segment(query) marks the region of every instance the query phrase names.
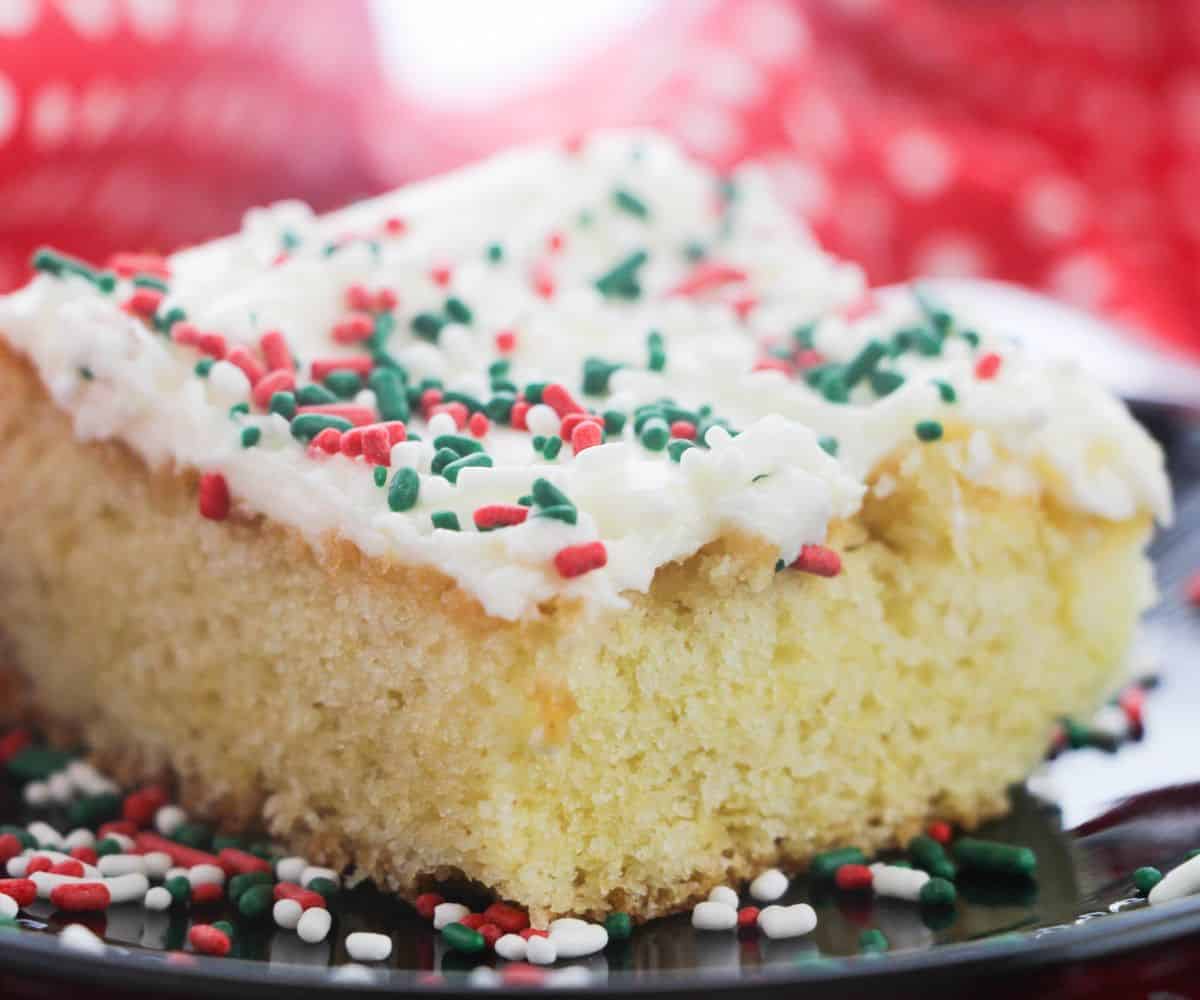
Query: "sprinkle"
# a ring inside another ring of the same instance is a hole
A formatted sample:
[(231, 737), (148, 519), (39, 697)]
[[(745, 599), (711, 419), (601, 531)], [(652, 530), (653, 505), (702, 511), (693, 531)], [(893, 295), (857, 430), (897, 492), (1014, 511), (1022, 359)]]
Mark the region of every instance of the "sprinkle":
[[(362, 426), (376, 422), (376, 413), (368, 407), (351, 404), (319, 404), (298, 407), (298, 419), (303, 416), (323, 416), (336, 418), (353, 426)], [(293, 420), (293, 433), (295, 433), (294, 426)]]
[(380, 424), (374, 424), (362, 429), (362, 449), (363, 455), (367, 462), (377, 467), (385, 467), (390, 465), (390, 453), (392, 444), (391, 435), (387, 426)]
[(551, 461), (555, 459), (559, 453), (563, 443), (560, 437), (554, 436), (547, 439), (542, 450), (544, 458)]
[(955, 857), (963, 868), (993, 873), (1020, 876), (1030, 876), (1034, 874), (1037, 864), (1036, 856), (1031, 848), (960, 836), (953, 847)]
[(927, 835), (917, 835), (909, 841), (907, 851), (914, 864), (934, 876), (953, 880), (957, 874), (957, 867), (947, 855), (941, 843)]
[(687, 277), (668, 292), (668, 296), (693, 297), (728, 284), (739, 283), (747, 280), (747, 273), (741, 269), (713, 262), (698, 264)]
[(615, 207), (620, 210), (643, 220), (648, 218), (649, 211), (644, 201), (634, 194), (626, 189), (619, 188), (613, 191), (612, 198)]
[(493, 466), (493, 459), (488, 454), (470, 454), (457, 459), (444, 467), (441, 471), (441, 475), (451, 483), (457, 483), (458, 477), (462, 470), (475, 467), (489, 468)]
[(914, 425), (914, 431), (918, 439), (924, 442), (932, 442), (940, 439), (943, 435), (943, 428), (940, 422), (931, 420), (921, 421)]
[(697, 904), (693, 909), (691, 917), (692, 926), (697, 930), (708, 931), (724, 931), (734, 929), (738, 923), (738, 910), (722, 901), (707, 900)]
[(606, 395), (609, 391), (609, 383), (612, 375), (623, 366), (617, 362), (611, 362), (595, 357), (589, 357), (583, 363), (582, 390), (584, 394), (595, 396)]
[(749, 906), (741, 907), (737, 912), (738, 921), (737, 922), (738, 928), (744, 930), (757, 929), (758, 918), (760, 914), (760, 908), (751, 905)]
[(502, 353), (510, 353), (516, 348), (516, 333), (511, 330), (501, 330), (496, 333), (494, 338), (496, 349)]
[(647, 367), (650, 371), (661, 372), (666, 369), (667, 359), (664, 337), (658, 331), (650, 331), (647, 335), (647, 342), (648, 358)]
[(356, 931), (347, 935), (344, 942), (346, 950), (351, 959), (358, 961), (380, 962), (389, 958), (392, 951), (392, 942), (389, 936), (379, 933)]
[(64, 882), (54, 887), (50, 893), (50, 901), (59, 909), (70, 912), (81, 912), (105, 910), (111, 903), (111, 894), (109, 888), (102, 882)]
[(833, 457), (838, 456), (839, 444), (837, 438), (830, 436), (823, 436), (818, 439), (819, 446), (828, 454)]
[(256, 426), (247, 426), (241, 431), (240, 440), (242, 448), (250, 448), (255, 446), (260, 442), (262, 433), (260, 428)]
[(867, 343), (851, 361), (844, 366), (842, 376), (847, 388), (852, 388), (872, 373), (878, 363), (887, 353), (887, 346), (879, 340), (873, 339)]
[(675, 420), (670, 425), (670, 433), (672, 438), (686, 439), (690, 441), (694, 441), (696, 437), (696, 428), (695, 424), (687, 420)]
[(579, 413), (584, 412), (583, 407), (574, 399), (566, 388), (558, 383), (550, 383), (543, 388), (541, 396), (543, 403), (551, 407), (561, 418), (570, 413)]
[(595, 281), (594, 285), (605, 297), (636, 299), (641, 295), (641, 289), (637, 279), (637, 271), (648, 261), (648, 253), (642, 249), (628, 255)]
[(482, 951), (485, 946), (484, 938), (478, 932), (459, 922), (454, 922), (442, 927), (442, 939), (446, 946), (452, 950), (467, 953), (476, 953)]
[(450, 283), (452, 279), (452, 270), (449, 266), (439, 265), (430, 269), (429, 276), (432, 282), (440, 287), (447, 287)]
[(446, 510), (432, 512), (431, 519), (434, 528), (455, 531), (461, 531), (461, 526), (457, 515), (454, 511)]
[(631, 936), (633, 931), (633, 922), (631, 916), (627, 913), (618, 911), (607, 915), (604, 922), (605, 929), (610, 939), (616, 941), (628, 940)]
[(957, 900), (957, 891), (953, 882), (946, 878), (935, 876), (930, 878), (920, 890), (919, 901), (923, 906), (939, 907), (952, 905)]
[(461, 324), (469, 324), (473, 321), (473, 316), (472, 312), (466, 304), (460, 299), (456, 297), (448, 297), (444, 304), (444, 312), (449, 320)]
[(527, 508), (519, 505), (499, 504), (491, 504), (475, 509), (473, 517), (474, 523), (480, 531), (489, 531), (499, 528), (517, 525), (525, 521), (529, 512)]
[(164, 297), (163, 291), (156, 288), (141, 287), (136, 289), (121, 306), (124, 311), (132, 315), (148, 319), (156, 313)]
[(838, 553), (824, 546), (807, 544), (802, 546), (800, 552), (794, 561), (790, 564), (790, 568), (827, 578), (834, 577), (840, 574), (842, 567), (841, 559)]
[(872, 389), (877, 396), (882, 397), (889, 395), (905, 383), (905, 377), (897, 371), (876, 370), (870, 374), (869, 381)]
[(563, 547), (554, 557), (554, 564), (561, 577), (568, 579), (582, 575), (605, 566), (607, 562), (607, 552), (603, 542), (595, 541)]
[(575, 427), (571, 435), (571, 442), (574, 453), (578, 454), (587, 449), (601, 444), (603, 440), (603, 431), (599, 423), (593, 420), (584, 420)]
[(1141, 895), (1147, 895), (1164, 877), (1159, 869), (1151, 866), (1144, 866), (1135, 870), (1133, 874), (1133, 882), (1136, 889)]
[(666, 421), (658, 417), (652, 417), (643, 424), (639, 437), (642, 446), (651, 451), (662, 451), (666, 446), (670, 438), (670, 430)]
[(980, 380), (989, 380), (995, 377), (1001, 367), (1002, 359), (998, 354), (990, 352), (979, 357), (975, 365), (975, 377)]
[(934, 384), (937, 388), (942, 402), (949, 404), (955, 403), (957, 399), (957, 393), (953, 386), (947, 382), (940, 380), (934, 380)]
[(477, 412), (472, 414), (468, 421), (468, 429), (472, 435), (482, 438), (486, 436), (490, 428), (490, 422), (487, 416), (484, 412)]
[(304, 406), (317, 405), (337, 402), (337, 397), (323, 386), (316, 384), (310, 384), (301, 387), (295, 391), (294, 402)]
[(397, 470), (388, 489), (388, 507), (395, 512), (400, 512), (410, 510), (416, 505), (420, 488), (420, 476), (411, 466)]
[(807, 934), (816, 928), (818, 922), (816, 914), (812, 907), (804, 902), (788, 906), (771, 905), (765, 908), (758, 914), (758, 926), (768, 938), (773, 940), (793, 938)]
[(950, 824), (942, 820), (937, 820), (930, 823), (927, 828), (926, 832), (928, 836), (940, 844), (946, 846), (951, 842), (953, 834)]
[(758, 875), (751, 883), (749, 887), (749, 893), (756, 900), (760, 902), (773, 902), (783, 896), (788, 889), (789, 881), (786, 875), (778, 869), (770, 868)]
[(885, 935), (881, 930), (874, 928), (863, 930), (859, 937), (859, 948), (861, 953), (872, 954), (883, 953), (889, 951), (889, 944)]
[(368, 339), (374, 331), (375, 323), (371, 316), (364, 312), (355, 312), (345, 317), (334, 325), (331, 336), (335, 342), (343, 344), (354, 344)]
[(487, 246), (485, 253), (489, 262), (494, 263), (498, 263), (504, 259), (504, 251), (503, 247), (500, 243), (494, 242)]
[(290, 369), (275, 369), (263, 375), (253, 383), (252, 399), (256, 406), (264, 409), (268, 408), (275, 393), (280, 392), (289, 392), (295, 389), (295, 375)]
[(368, 377), (368, 384), (375, 395), (375, 401), (381, 419), (387, 421), (407, 421), (410, 416), (410, 408), (401, 378), (396, 372), (385, 368), (376, 368)]
[(256, 385), (266, 373), (261, 363), (242, 345), (235, 345), (226, 353), (225, 360), (239, 368), (246, 376), (252, 387)]
[(226, 519), (229, 514), (231, 504), (229, 490), (225, 479), (220, 473), (206, 473), (201, 476), (199, 485), (198, 504), (201, 515), (206, 518), (219, 521)]
[(390, 217), (384, 221), (383, 227), (384, 231), (387, 235), (395, 237), (403, 235), (407, 230), (407, 223), (401, 217)]
[(434, 439), (434, 447), (439, 450), (448, 449), (454, 452), (457, 456), (461, 457), (466, 455), (483, 453), (483, 446), (470, 437), (454, 434), (441, 434)]
[(345, 370), (352, 371), (365, 379), (370, 373), (374, 364), (373, 359), (365, 354), (349, 356), (315, 359), (311, 362), (310, 367), (311, 378), (316, 382), (323, 382), (328, 375), (336, 371)]
[(296, 930), (298, 935), (304, 943), (315, 944), (324, 941), (328, 934), (332, 923), (332, 917), (328, 909), (320, 907), (313, 907), (305, 910), (299, 919)]
[(292, 392), (284, 391), (278, 391), (271, 394), (268, 404), (268, 412), (277, 413), (290, 421), (295, 415), (297, 410), (296, 397)]
[(859, 891), (870, 889), (873, 884), (873, 876), (869, 866), (858, 864), (843, 864), (836, 870), (834, 880), (837, 887), (844, 891)]
[(856, 847), (844, 847), (816, 854), (810, 861), (809, 870), (810, 876), (817, 878), (830, 878), (834, 877), (838, 868), (845, 864), (866, 864), (867, 859), (863, 851)]
[(357, 372), (347, 369), (335, 369), (324, 378), (323, 385), (341, 399), (351, 399), (361, 390), (363, 383), (361, 376)]
[(603, 415), (606, 434), (614, 436), (620, 435), (624, 428), (627, 418), (625, 414), (617, 410), (606, 410)]
[(666, 449), (671, 460), (676, 463), (680, 462), (684, 453), (698, 446), (693, 441), (685, 439), (674, 439), (669, 441)]

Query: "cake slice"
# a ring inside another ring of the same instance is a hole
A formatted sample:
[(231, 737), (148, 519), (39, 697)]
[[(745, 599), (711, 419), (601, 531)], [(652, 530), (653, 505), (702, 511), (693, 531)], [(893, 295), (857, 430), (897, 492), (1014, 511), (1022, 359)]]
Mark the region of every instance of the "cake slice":
[(1159, 450), (1116, 400), (1069, 366), (1037, 367), (981, 318), (951, 315), (918, 293), (880, 308), (864, 296), (860, 272), (823, 254), (752, 169), (719, 179), (653, 135), (619, 133), (529, 148), (319, 219), (294, 202), (250, 213), (241, 234), (165, 258), (123, 254), (100, 270), (45, 250), (30, 285), (0, 304), (0, 626), (44, 716), (129, 781), (171, 772), (188, 807), (231, 827), (262, 821), (294, 850), (411, 896), (441, 878), (474, 879), (534, 915), (668, 914), (726, 882), (848, 842), (872, 849), (903, 841), (933, 817), (971, 826), (1006, 809), (1005, 789), (1038, 762), (1057, 718), (1094, 708), (1117, 684), (1138, 616), (1153, 594), (1143, 544), (1171, 506)]

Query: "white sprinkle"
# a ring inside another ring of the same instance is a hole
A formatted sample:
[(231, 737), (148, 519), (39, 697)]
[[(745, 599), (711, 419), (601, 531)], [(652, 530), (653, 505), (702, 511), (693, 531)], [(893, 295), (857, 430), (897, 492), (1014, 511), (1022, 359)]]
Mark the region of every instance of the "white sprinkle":
[(346, 949), (351, 958), (357, 961), (370, 961), (374, 962), (383, 961), (390, 957), (392, 950), (392, 941), (390, 937), (381, 933), (363, 932), (353, 932), (346, 937), (345, 942)]
[(1109, 737), (1118, 741), (1125, 739), (1129, 731), (1128, 717), (1118, 705), (1106, 704), (1092, 717), (1089, 727), (1092, 731)]
[(136, 872), (144, 874), (146, 869), (144, 857), (140, 855), (128, 854), (111, 854), (99, 858), (97, 865), (100, 873), (105, 876), (118, 876)]
[(533, 965), (549, 965), (554, 963), (558, 957), (556, 946), (548, 937), (534, 936), (528, 939), (526, 943), (526, 960)]
[(57, 938), (61, 946), (72, 950), (96, 954), (102, 954), (106, 949), (105, 943), (83, 924), (73, 923), (63, 928)]
[(552, 925), (550, 931), (550, 940), (554, 943), (558, 957), (564, 959), (578, 958), (598, 953), (608, 945), (608, 934), (606, 928), (600, 924), (580, 921), (581, 926), (572, 925), (556, 927)]
[(148, 876), (155, 879), (164, 879), (173, 866), (171, 856), (165, 852), (159, 851), (151, 851), (142, 856), (145, 871)]
[(113, 878), (105, 879), (104, 884), (109, 890), (112, 904), (114, 905), (143, 899), (150, 887), (149, 879), (143, 872), (130, 872)]
[(873, 890), (877, 895), (913, 901), (918, 901), (923, 887), (930, 880), (930, 875), (924, 871), (876, 862), (870, 866)]
[(39, 899), (48, 900), (53, 890), (63, 884), (93, 883), (101, 880), (74, 877), (40, 871), (28, 876), (37, 888)]
[(1167, 872), (1162, 879), (1149, 893), (1148, 900), (1151, 905), (1158, 905), (1193, 894), (1200, 893), (1200, 854)]
[(46, 788), (49, 799), (55, 803), (66, 804), (74, 797), (76, 790), (66, 772), (60, 771), (50, 776), (46, 781)]
[(27, 826), (27, 831), (35, 840), (40, 847), (46, 847), (54, 849), (61, 849), (63, 845), (63, 840), (60, 832), (47, 823), (40, 821), (34, 821)]
[(165, 911), (171, 907), (173, 899), (169, 891), (160, 886), (147, 889), (143, 899), (143, 906), (149, 911)]
[(432, 416), (427, 424), (426, 436), (431, 440), (444, 434), (457, 434), (457, 425), (452, 415), (442, 412)]
[(526, 940), (518, 934), (508, 933), (501, 936), (495, 943), (494, 950), (499, 957), (509, 961), (524, 961), (527, 953)]
[(276, 864), (276, 876), (280, 881), (291, 882), (299, 884), (303, 873), (308, 866), (308, 860), (298, 856), (281, 858)]
[(180, 877), (188, 877), (188, 868), (180, 866), (172, 866), (163, 875), (163, 881), (168, 881), (173, 878)]
[(804, 902), (788, 906), (770, 905), (761, 911), (758, 918), (758, 925), (770, 939), (782, 939), (800, 936), (811, 932), (817, 925), (817, 917), (813, 908)]
[(546, 404), (537, 404), (529, 408), (526, 414), (526, 424), (531, 434), (549, 437), (556, 436), (560, 433), (561, 421), (555, 410)]
[(296, 930), (299, 937), (307, 943), (313, 944), (319, 943), (325, 939), (329, 932), (332, 919), (328, 910), (320, 907), (313, 907), (304, 911), (297, 924)]
[(82, 827), (73, 830), (68, 833), (64, 839), (64, 847), (68, 850), (72, 850), (79, 847), (93, 847), (95, 843), (95, 837), (91, 830)]
[(787, 876), (778, 869), (772, 868), (763, 872), (752, 881), (749, 887), (750, 894), (756, 901), (769, 903), (779, 899), (786, 893), (789, 883)]
[(279, 927), (286, 930), (295, 930), (303, 912), (303, 907), (297, 900), (284, 898), (277, 900), (274, 904), (272, 913), (275, 924)]
[(6, 864), (6, 872), (9, 877), (16, 878), (21, 878), (25, 876), (27, 867), (31, 856), (25, 855), (19, 855), (9, 859)]
[(50, 802), (50, 794), (48, 784), (43, 781), (32, 781), (27, 784), (23, 791), (23, 798), (26, 804), (35, 808), (43, 806)]
[(189, 882), (193, 888), (199, 885), (206, 884), (224, 885), (225, 879), (225, 874), (223, 869), (216, 865), (205, 863), (190, 866), (187, 872)]
[(179, 826), (187, 821), (187, 815), (182, 808), (172, 803), (161, 807), (155, 812), (154, 825), (159, 834), (169, 837), (177, 830)]
[(456, 923), (471, 912), (467, 906), (457, 903), (441, 903), (434, 908), (433, 925), (436, 930), (440, 930), (452, 923)]
[(740, 902), (738, 894), (735, 890), (727, 886), (716, 886), (710, 892), (708, 896), (709, 901), (721, 903), (735, 909), (739, 908)]
[(19, 909), (17, 902), (10, 896), (0, 893), (0, 918), (13, 919), (17, 916)]
[(326, 867), (312, 866), (307, 866), (302, 873), (300, 883), (303, 887), (307, 888), (312, 881), (317, 878), (323, 878), (328, 879), (336, 885), (340, 886), (340, 875), (332, 869)]
[(736, 909), (724, 903), (710, 900), (697, 904), (692, 911), (692, 924), (695, 929), (709, 931), (721, 931), (733, 929), (737, 925), (738, 915)]

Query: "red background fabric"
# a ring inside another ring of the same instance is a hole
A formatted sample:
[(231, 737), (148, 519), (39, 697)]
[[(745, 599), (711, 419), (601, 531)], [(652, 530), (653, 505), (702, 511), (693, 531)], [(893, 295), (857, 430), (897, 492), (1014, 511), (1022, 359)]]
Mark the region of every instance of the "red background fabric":
[(0, 286), (21, 280), (29, 248), (45, 241), (95, 258), (118, 248), (164, 249), (230, 230), (248, 204), (295, 195), (325, 207), (450, 167), (516, 141), (605, 125), (652, 124), (675, 135), (696, 153), (722, 168), (751, 157), (770, 169), (787, 201), (833, 250), (861, 261), (877, 284), (921, 273), (982, 274), (1015, 280), (1099, 310), (1166, 341), (1200, 351), (1200, 6), (1195, 0), (1013, 0), (1003, 3), (933, 0), (674, 0), (604, 50), (523, 95), (469, 111), (426, 104), (390, 89), (376, 56), (365, 6), (353, 0), (11, 0), (0, 20)]

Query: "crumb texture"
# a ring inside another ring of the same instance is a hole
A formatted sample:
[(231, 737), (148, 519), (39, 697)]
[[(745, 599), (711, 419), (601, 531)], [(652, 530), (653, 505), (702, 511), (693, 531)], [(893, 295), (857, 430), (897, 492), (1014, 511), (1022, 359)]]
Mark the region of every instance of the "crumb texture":
[(1044, 498), (1008, 496), (967, 480), (961, 439), (914, 446), (879, 470), (891, 487), (832, 533), (845, 570), (834, 580), (773, 570), (773, 553), (747, 539), (727, 538), (660, 572), (628, 612), (591, 618), (569, 603), (548, 605), (538, 620), (513, 623), (489, 618), (455, 586), (432, 571), (369, 563), (346, 545), (318, 556), (287, 532), (262, 521), (209, 522), (197, 514), (194, 476), (150, 471), (117, 445), (79, 444), (21, 362), (0, 354), (0, 623), (45, 712), (70, 725), (129, 778), (171, 769), (190, 805), (235, 826), (264, 813), (273, 832), (317, 862), (358, 865), (385, 886), (412, 894), (435, 877), (466, 875), (529, 907), (535, 918), (623, 909), (643, 918), (679, 909), (717, 884), (848, 841), (871, 849), (907, 838), (932, 816), (971, 825), (1005, 809), (1004, 789), (1035, 765), (1058, 715), (1088, 712), (1118, 681), (1137, 616), (1153, 594), (1143, 550), (1149, 519), (1114, 522), (1062, 510)]

